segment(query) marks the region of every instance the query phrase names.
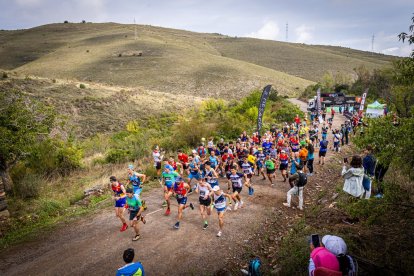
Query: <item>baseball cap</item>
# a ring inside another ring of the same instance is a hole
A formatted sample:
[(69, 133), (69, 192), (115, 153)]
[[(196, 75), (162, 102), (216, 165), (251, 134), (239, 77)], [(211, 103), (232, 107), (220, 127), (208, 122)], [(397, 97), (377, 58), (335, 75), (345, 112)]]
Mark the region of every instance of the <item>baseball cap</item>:
[(286, 151), (285, 150), (281, 150), (281, 153), (286, 153)]
[(129, 169), (133, 170), (134, 168), (135, 167), (131, 164), (129, 164), (128, 166), (128, 170)]
[(347, 248), (346, 244), (342, 238), (337, 236), (329, 235), (324, 235), (322, 239), (322, 243), (324, 244), (325, 248), (329, 250), (331, 252), (336, 255), (342, 254), (346, 254), (347, 252)]
[(110, 179), (110, 182), (114, 182), (117, 181), (116, 177), (114, 176), (112, 176), (108, 179)]
[(212, 190), (215, 191), (219, 191), (220, 189), (221, 188), (217, 185), (218, 186), (214, 186)]
[(167, 164), (166, 165), (165, 163), (164, 168), (168, 168), (170, 171), (174, 171), (174, 169), (171, 165)]
[(127, 188), (126, 191), (126, 193), (133, 193), (133, 189), (131, 188)]

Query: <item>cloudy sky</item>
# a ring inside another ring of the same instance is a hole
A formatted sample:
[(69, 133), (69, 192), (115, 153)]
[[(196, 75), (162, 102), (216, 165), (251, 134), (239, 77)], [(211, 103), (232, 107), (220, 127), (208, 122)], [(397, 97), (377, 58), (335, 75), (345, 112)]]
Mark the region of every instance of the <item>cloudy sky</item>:
[(182, 29), (200, 32), (220, 33), (233, 36), (245, 36), (282, 41), (286, 41), (286, 25), (288, 22), (288, 41), (313, 44), (337, 45), (371, 51), (373, 34), (374, 36), (374, 51), (387, 54), (406, 56), (412, 51), (413, 47), (398, 41), (397, 35), (401, 32), (407, 32), (414, 12), (414, 0), (273, 0), (143, 0), (0, 0), (0, 29), (15, 29), (28, 28), (44, 24), (64, 21), (77, 22), (84, 20), (94, 22), (108, 22), (133, 23), (134, 16), (138, 24), (147, 24)]

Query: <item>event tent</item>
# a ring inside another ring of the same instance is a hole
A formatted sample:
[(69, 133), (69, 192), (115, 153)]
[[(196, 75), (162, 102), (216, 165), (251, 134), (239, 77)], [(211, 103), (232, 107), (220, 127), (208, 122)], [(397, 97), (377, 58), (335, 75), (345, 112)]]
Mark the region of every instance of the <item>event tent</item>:
[(384, 104), (380, 104), (377, 100), (373, 103), (368, 105), (365, 114), (366, 117), (373, 118), (380, 117), (384, 115), (384, 109), (385, 105)]

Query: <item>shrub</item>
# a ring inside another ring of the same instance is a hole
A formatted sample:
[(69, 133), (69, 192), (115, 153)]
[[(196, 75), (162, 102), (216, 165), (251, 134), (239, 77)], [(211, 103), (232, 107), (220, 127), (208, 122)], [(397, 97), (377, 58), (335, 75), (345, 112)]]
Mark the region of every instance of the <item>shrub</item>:
[(108, 163), (119, 163), (123, 162), (128, 161), (129, 153), (129, 151), (121, 149), (112, 149), (108, 151), (105, 157), (105, 161)]
[(33, 198), (37, 198), (39, 195), (40, 189), (43, 184), (45, 181), (40, 175), (36, 174), (26, 173), (19, 181), (15, 181), (14, 184), (13, 191), (16, 196), (22, 198), (22, 199)]
[(69, 23), (66, 19), (64, 22), (65, 24)]
[(2, 75), (3, 80), (4, 79), (8, 78), (8, 76), (7, 72), (3, 72)]
[(84, 84), (80, 84), (79, 87), (81, 89), (85, 89), (86, 87)]

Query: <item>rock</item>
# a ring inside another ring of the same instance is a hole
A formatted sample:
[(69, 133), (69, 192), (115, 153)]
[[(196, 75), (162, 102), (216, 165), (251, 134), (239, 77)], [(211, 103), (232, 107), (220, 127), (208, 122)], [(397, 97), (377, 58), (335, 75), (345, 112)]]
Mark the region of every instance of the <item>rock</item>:
[(336, 206), (337, 202), (332, 202), (329, 206), (329, 208), (334, 208)]
[(0, 211), (0, 220), (7, 220), (10, 216), (10, 214), (8, 210), (6, 209), (2, 211)]
[(339, 196), (339, 193), (334, 193), (331, 199), (334, 200)]

